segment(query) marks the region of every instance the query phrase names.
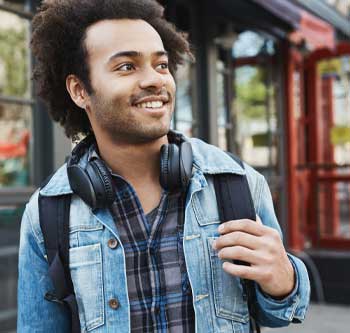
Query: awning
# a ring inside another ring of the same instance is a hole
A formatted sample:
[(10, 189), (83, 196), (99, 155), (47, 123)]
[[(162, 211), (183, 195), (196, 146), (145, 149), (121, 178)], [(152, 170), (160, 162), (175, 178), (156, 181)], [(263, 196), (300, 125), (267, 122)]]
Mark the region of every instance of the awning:
[(261, 7), (262, 7), (266, 10), (271, 13), (278, 18), (287, 23), (293, 28), (298, 28), (301, 17), (300, 8), (289, 1), (281, 0), (250, 0)]
[[(324, 1), (316, 0), (293, 0), (297, 3), (303, 8), (319, 17), (323, 20), (329, 23), (336, 29), (344, 34), (345, 36), (350, 37), (350, 25), (349, 18), (343, 16), (334, 9)], [(342, 0), (338, 1), (342, 3)]]
[(289, 35), (289, 40), (294, 43), (299, 44), (305, 43), (310, 50), (314, 50), (318, 48), (334, 48), (335, 44), (335, 30), (333, 26), (293, 3), (287, 0), (250, 0), (289, 25), (291, 26), (291, 32)]
[(308, 11), (301, 10), (301, 18), (299, 28), (293, 32), (289, 36), (289, 40), (296, 44), (300, 44), (304, 42), (309, 50), (314, 50), (320, 48), (324, 48), (335, 49), (335, 30), (331, 25), (324, 21), (307, 12)]

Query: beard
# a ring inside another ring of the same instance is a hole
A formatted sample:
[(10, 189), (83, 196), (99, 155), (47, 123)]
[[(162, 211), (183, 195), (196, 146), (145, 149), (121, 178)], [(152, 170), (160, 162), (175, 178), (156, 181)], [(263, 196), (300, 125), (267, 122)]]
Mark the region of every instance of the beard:
[(102, 131), (107, 134), (111, 141), (117, 143), (142, 144), (156, 140), (168, 134), (170, 126), (173, 109), (166, 113), (167, 114), (160, 119), (149, 117), (146, 122), (137, 112), (137, 108), (118, 99), (112, 100), (108, 100), (104, 98), (97, 93), (93, 93), (91, 98), (94, 116), (96, 122)]

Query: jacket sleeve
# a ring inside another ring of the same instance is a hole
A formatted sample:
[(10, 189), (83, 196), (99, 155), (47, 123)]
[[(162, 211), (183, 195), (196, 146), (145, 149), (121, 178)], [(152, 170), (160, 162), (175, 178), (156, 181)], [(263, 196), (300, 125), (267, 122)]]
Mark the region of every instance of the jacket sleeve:
[[(33, 222), (30, 217), (31, 210), (27, 206), (22, 219), (20, 240), (19, 257), (18, 296), (18, 307), (17, 332), (21, 333), (32, 332), (48, 332), (52, 333), (61, 332), (69, 332), (70, 328), (69, 318), (64, 307), (58, 304), (44, 300), (45, 293), (54, 289), (48, 274), (48, 265), (43, 252), (44, 250), (43, 241), (39, 239), (38, 234), (34, 232), (33, 226)], [(41, 229), (37, 225), (37, 230)], [(37, 215), (36, 211), (33, 215)]]
[[(310, 284), (308, 274), (305, 266), (303, 262), (294, 256), (288, 254), (289, 259), (293, 265), (296, 283), (293, 291), (285, 298), (281, 300), (277, 300), (263, 293), (256, 283), (256, 296), (258, 308), (258, 321), (262, 326), (277, 327), (287, 326), (290, 322), (299, 323), (303, 321), (309, 304), (310, 292)], [(257, 213), (262, 220), (263, 224), (276, 229), (281, 233), (281, 232), (274, 210), (271, 194), (265, 178), (261, 176), (261, 193), (259, 203), (257, 209)]]

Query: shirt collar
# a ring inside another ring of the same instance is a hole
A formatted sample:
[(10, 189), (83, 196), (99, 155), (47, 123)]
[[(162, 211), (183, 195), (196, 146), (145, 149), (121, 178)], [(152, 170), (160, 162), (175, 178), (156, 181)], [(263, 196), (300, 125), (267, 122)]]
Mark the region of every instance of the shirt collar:
[[(211, 174), (230, 173), (243, 175), (247, 172), (240, 165), (224, 152), (218, 148), (212, 145), (210, 145), (201, 140), (194, 138), (189, 138), (178, 132), (172, 130), (169, 132), (168, 137), (170, 143), (179, 143), (183, 141), (190, 141), (193, 151), (193, 157), (194, 167), (201, 171), (204, 174)], [(50, 181), (40, 191), (41, 195), (48, 196), (55, 196), (73, 193), (69, 184), (67, 172), (67, 166), (65, 163), (52, 177)], [(98, 157), (98, 153), (92, 144), (87, 152), (82, 157), (79, 162), (79, 165), (84, 169), (90, 159)]]
[[(180, 144), (185, 141), (188, 141), (184, 135), (176, 131), (172, 130), (171, 129), (167, 135), (169, 144), (170, 143), (174, 143), (179, 145)], [(101, 159), (100, 155), (96, 141), (90, 146), (90, 147), (87, 154), (87, 159), (89, 162), (94, 159)], [(112, 176), (120, 176), (113, 172), (111, 168), (110, 168), (106, 165)]]

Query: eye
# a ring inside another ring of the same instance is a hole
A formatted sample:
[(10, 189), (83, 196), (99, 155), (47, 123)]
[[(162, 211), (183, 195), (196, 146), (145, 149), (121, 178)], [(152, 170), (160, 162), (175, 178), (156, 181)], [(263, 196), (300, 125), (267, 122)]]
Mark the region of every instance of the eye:
[(131, 63), (127, 63), (123, 64), (124, 65), (118, 67), (117, 70), (120, 71), (131, 71), (135, 69), (135, 66)]
[(159, 68), (162, 70), (166, 70), (170, 67), (169, 66), (167, 62), (162, 62), (164, 63), (161, 63), (156, 67)]

